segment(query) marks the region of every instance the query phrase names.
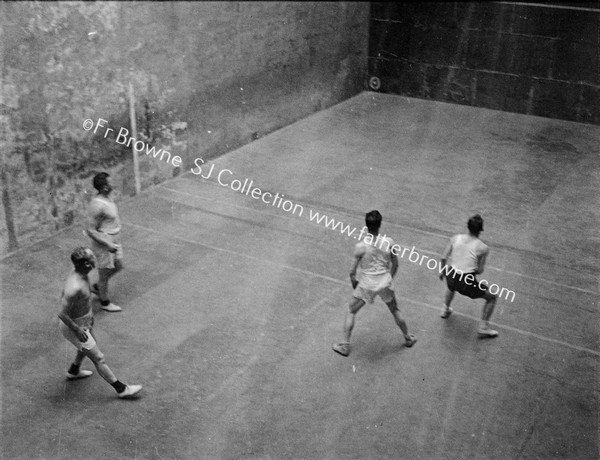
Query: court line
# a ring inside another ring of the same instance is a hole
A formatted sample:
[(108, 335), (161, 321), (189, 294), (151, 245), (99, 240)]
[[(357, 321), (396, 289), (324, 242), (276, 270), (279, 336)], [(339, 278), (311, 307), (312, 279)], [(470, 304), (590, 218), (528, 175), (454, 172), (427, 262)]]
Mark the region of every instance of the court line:
[[(306, 275), (326, 280), (333, 283), (343, 285), (348, 285), (347, 281), (334, 278), (307, 270), (276, 262), (250, 255), (200, 242), (179, 236), (164, 233), (138, 224), (130, 223), (124, 223), (124, 224), (172, 239), (176, 239), (190, 244), (210, 249), (219, 252), (227, 253), (236, 256), (274, 265), (286, 269)], [(496, 327), (507, 330), (526, 336), (536, 338), (540, 340), (552, 343), (600, 357), (600, 351), (593, 350), (566, 342), (544, 336), (517, 328), (492, 322), (489, 322)], [(399, 295), (398, 299), (434, 310), (442, 312), (442, 308), (426, 303), (413, 300)], [(454, 314), (478, 321), (481, 320), (479, 318), (455, 311)]]
[[(283, 218), (296, 221), (301, 218), (280, 213), (260, 211), (261, 210), (232, 203), (220, 200), (216, 200), (191, 193), (162, 186), (159, 187), (174, 193), (199, 198), (203, 200), (217, 203), (255, 212), (260, 214)], [(593, 291), (549, 280), (528, 275), (509, 270), (504, 269), (490, 265), (485, 268), (492, 270), (517, 276), (527, 279), (536, 281), (567, 289), (570, 289), (589, 294), (598, 295), (598, 292)], [(398, 224), (391, 222), (386, 222), (386, 225), (408, 230), (414, 231), (441, 238), (447, 239), (447, 236)], [(442, 255), (436, 252), (424, 249), (420, 249), (415, 246), (419, 253), (437, 256), (438, 258)], [(322, 225), (314, 224), (330, 231), (337, 232)], [(303, 204), (301, 201), (294, 200), (295, 203)], [(343, 212), (333, 211), (343, 215)], [(350, 213), (344, 214), (350, 216)], [(305, 222), (311, 223), (309, 220)]]
[(553, 4), (539, 3), (517, 2), (498, 1), (493, 3), (495, 3), (507, 5), (526, 6), (541, 8), (559, 9), (577, 11), (582, 11), (589, 12), (600, 13), (600, 9), (596, 8), (583, 7), (579, 6), (563, 5)]
[[(202, 402), (206, 403), (210, 402), (223, 393), (225, 389), (234, 386), (238, 379), (244, 375), (259, 359), (259, 354), (255, 353), (252, 356), (244, 366), (230, 375), (219, 387), (219, 388), (206, 397)], [(302, 318), (306, 318), (328, 302), (328, 298), (322, 298), (316, 302), (299, 316)]]
[[(528, 331), (506, 325), (504, 325), (490, 321), (490, 324), (496, 327), (500, 328), (545, 341), (560, 345), (580, 351), (600, 356), (600, 351), (590, 349), (548, 337)], [(396, 293), (398, 299), (411, 303), (440, 311), (444, 310), (440, 307), (437, 307), (433, 305), (417, 301), (401, 296)], [(480, 318), (453, 310), (452, 315), (462, 316), (476, 321), (480, 321)]]

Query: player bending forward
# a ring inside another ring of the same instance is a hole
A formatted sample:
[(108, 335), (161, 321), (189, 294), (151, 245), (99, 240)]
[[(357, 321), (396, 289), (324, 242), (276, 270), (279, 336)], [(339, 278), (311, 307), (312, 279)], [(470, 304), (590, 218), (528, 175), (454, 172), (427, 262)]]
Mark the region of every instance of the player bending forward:
[[(496, 296), (487, 291), (487, 286), (481, 286), (475, 276), (483, 273), (486, 260), (489, 250), (488, 246), (479, 239), (479, 235), (483, 230), (483, 220), (480, 215), (475, 215), (469, 219), (467, 226), (470, 234), (453, 235), (441, 259), (442, 272), (439, 278), (443, 280), (445, 271), (447, 287), (445, 295), (445, 309), (440, 317), (447, 319), (453, 311), (450, 305), (456, 292), (473, 299), (484, 298), (485, 302), (483, 309), (481, 322), (478, 331), (479, 337), (498, 337), (498, 332), (490, 328), (489, 321), (496, 303)], [(451, 268), (446, 268), (447, 261)]]
[(126, 398), (134, 395), (142, 389), (142, 385), (127, 385), (119, 381), (108, 366), (102, 353), (96, 343), (92, 328), (94, 322), (90, 299), (91, 293), (88, 274), (95, 266), (95, 256), (89, 248), (79, 248), (74, 250), (71, 256), (74, 268), (67, 278), (61, 297), (61, 311), (58, 315), (61, 321), (59, 325), (63, 336), (77, 348), (77, 354), (67, 373), (67, 379), (71, 380), (92, 376), (92, 371), (79, 369), (82, 362), (86, 356), (93, 362), (98, 372), (116, 391), (119, 398)]
[(412, 335), (408, 334), (407, 326), (398, 309), (395, 294), (391, 287), (391, 282), (397, 271), (398, 265), (397, 256), (391, 252), (391, 248), (394, 244), (393, 240), (387, 237), (380, 237), (379, 232), (382, 220), (382, 216), (376, 209), (366, 214), (365, 220), (368, 233), (363, 240), (356, 244), (354, 254), (355, 260), (350, 275), (351, 280), (354, 288), (353, 297), (350, 302), (344, 325), (345, 341), (333, 345), (333, 350), (343, 356), (348, 356), (351, 349), (350, 340), (355, 321), (355, 317), (359, 310), (367, 303), (372, 304), (376, 296), (380, 296), (388, 307), (404, 336), (406, 347), (412, 347), (418, 340)]

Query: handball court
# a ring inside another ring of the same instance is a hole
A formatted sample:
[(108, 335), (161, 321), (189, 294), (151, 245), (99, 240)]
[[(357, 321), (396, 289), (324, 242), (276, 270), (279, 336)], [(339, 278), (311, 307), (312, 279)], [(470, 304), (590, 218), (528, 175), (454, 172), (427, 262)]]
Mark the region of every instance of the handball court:
[[(59, 295), (70, 268), (71, 249), (88, 243), (79, 224), (2, 260), (1, 364), (2, 368), (2, 459), (502, 459), (599, 458), (599, 370), (598, 265), (600, 261), (600, 127), (369, 92), (365, 92), (207, 163), (216, 167), (208, 180), (189, 172), (118, 204), (122, 220), (125, 270), (111, 280), (112, 299), (125, 310), (106, 314), (94, 299), (97, 342), (120, 380), (145, 386), (138, 400), (120, 400), (87, 359), (82, 368), (95, 370), (90, 379), (68, 382), (63, 378), (76, 350), (58, 332)], [(401, 258), (394, 286), (402, 313), (419, 342), (409, 350), (381, 299), (359, 311), (349, 358), (334, 354), (330, 344), (341, 340), (343, 319), (352, 292), (348, 278), (355, 239), (309, 220), (309, 209), (360, 229), (366, 212), (377, 208), (383, 215), (382, 233), (428, 257), (438, 257), (452, 234), (466, 231), (466, 219), (479, 212), (486, 221), (481, 237), (491, 248), (483, 278), (515, 292), (514, 302), (500, 298), (491, 321), (500, 334), (497, 339), (478, 340), (476, 330), (483, 302), (456, 295), (451, 319), (440, 319), (444, 288), (435, 271)], [(216, 172), (229, 169), (223, 181), (252, 179), (254, 186), (303, 206), (303, 215), (287, 212), (217, 183)]]

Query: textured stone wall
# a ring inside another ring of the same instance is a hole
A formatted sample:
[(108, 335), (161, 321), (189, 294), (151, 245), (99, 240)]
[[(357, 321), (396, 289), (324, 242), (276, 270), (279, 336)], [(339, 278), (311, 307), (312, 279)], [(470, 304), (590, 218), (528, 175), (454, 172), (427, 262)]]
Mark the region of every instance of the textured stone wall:
[[(195, 158), (217, 156), (364, 90), (367, 60), (369, 12), (368, 2), (197, 2), (0, 2), (0, 33), (2, 84), (0, 111), (2, 162), (3, 223), (0, 227), (4, 249), (36, 240), (81, 218), (92, 190), (91, 177), (98, 169), (111, 171), (122, 194), (134, 194), (132, 151), (114, 141), (120, 126), (130, 130), (128, 89), (131, 82), (135, 95), (138, 139), (183, 157), (184, 166)], [(177, 174), (182, 170), (143, 156), (140, 160), (143, 189)], [(104, 138), (105, 129), (94, 134), (81, 128), (84, 119), (103, 118), (114, 131)]]
[(595, 124), (600, 124), (600, 47), (597, 40), (600, 27), (600, 6), (597, 2), (581, 3), (549, 3), (545, 5), (502, 2), (472, 2), (404, 3), (372, 3), (370, 26), (369, 77), (378, 77), (371, 86), (381, 91), (409, 96)]

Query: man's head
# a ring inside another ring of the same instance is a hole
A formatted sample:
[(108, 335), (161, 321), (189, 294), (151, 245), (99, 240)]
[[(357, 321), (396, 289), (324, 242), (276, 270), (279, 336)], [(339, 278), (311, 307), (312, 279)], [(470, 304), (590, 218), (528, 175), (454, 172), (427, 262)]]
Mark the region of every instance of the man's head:
[(367, 213), (365, 219), (366, 226), (369, 232), (370, 233), (374, 234), (378, 233), (382, 220), (382, 216), (376, 209)]
[(78, 273), (86, 274), (94, 268), (96, 260), (94, 255), (92, 251), (88, 248), (83, 247), (79, 247), (74, 250), (71, 255), (71, 260), (75, 268)]
[(483, 222), (484, 222), (482, 218), (479, 214), (472, 216), (468, 221), (467, 225), (470, 233), (476, 236), (478, 236), (483, 229)]
[(108, 195), (113, 189), (109, 174), (105, 172), (102, 172), (95, 175), (93, 179), (93, 185), (96, 190), (101, 194)]

